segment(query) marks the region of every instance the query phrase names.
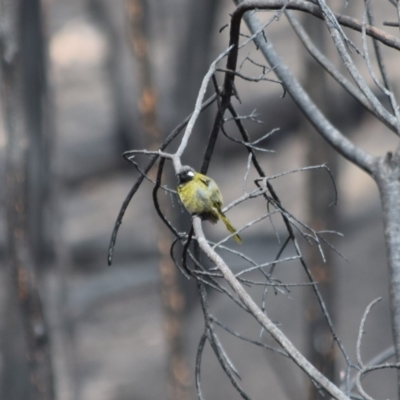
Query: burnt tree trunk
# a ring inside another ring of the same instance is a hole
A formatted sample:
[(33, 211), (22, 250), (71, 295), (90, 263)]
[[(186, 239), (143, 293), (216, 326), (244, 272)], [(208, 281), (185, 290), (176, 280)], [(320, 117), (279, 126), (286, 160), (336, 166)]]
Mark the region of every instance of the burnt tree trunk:
[[(2, 84), (2, 97), (7, 135), (7, 143), (6, 180), (5, 185), (7, 196), (6, 204), (8, 233), (7, 232), (8, 263), (10, 267), (12, 287), (9, 294), (19, 306), (26, 346), (25, 361), (28, 366), (27, 396), (22, 399), (37, 400), (49, 400), (54, 399), (53, 373), (49, 337), (37, 281), (37, 272), (39, 265), (43, 265), (45, 241), (44, 215), (48, 190), (47, 186), (49, 166), (48, 161), (46, 120), (46, 64), (42, 26), (41, 4), (39, 0), (1, 0), (0, 5), (0, 25), (2, 29), (0, 41)], [(13, 390), (11, 381), (3, 385), (3, 398), (11, 399), (10, 394)], [(21, 385), (21, 381), (17, 380), (13, 384)]]

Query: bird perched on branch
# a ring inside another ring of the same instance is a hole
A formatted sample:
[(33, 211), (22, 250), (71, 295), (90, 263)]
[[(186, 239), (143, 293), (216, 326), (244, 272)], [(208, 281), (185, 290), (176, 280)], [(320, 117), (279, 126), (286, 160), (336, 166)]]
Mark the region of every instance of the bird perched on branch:
[[(235, 233), (236, 230), (222, 211), (222, 207), (223, 199), (220, 191), (214, 180), (207, 176), (197, 172), (192, 168), (188, 166), (182, 166), (177, 174), (179, 181), (178, 187), (177, 189), (179, 197), (184, 206), (191, 214), (198, 215), (204, 220), (208, 220), (214, 224), (220, 219), (221, 219), (230, 233)], [(236, 233), (233, 237), (237, 243), (242, 243), (241, 237)]]

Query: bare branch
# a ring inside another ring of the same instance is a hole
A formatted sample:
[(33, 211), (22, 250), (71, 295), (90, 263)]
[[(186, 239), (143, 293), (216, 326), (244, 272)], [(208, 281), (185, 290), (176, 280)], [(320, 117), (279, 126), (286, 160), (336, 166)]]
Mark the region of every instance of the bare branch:
[(377, 370), (384, 369), (400, 369), (400, 363), (391, 364), (387, 363), (389, 364), (381, 364), (376, 366), (366, 367), (362, 369), (357, 373), (356, 378), (356, 382), (357, 388), (360, 393), (365, 400), (375, 400), (375, 399), (368, 395), (364, 390), (361, 384), (361, 380), (363, 376), (367, 373)]
[(217, 248), (221, 245), (219, 244), (225, 243), (228, 239), (250, 227), (263, 220), (269, 217), (271, 213), (267, 213), (249, 222), (242, 227), (238, 229), (237, 230), (236, 232), (232, 233), (214, 245), (213, 244), (213, 249)]
[[(391, 358), (396, 355), (394, 346), (390, 346), (384, 350), (368, 361), (365, 365), (367, 367), (373, 367), (383, 363), (387, 361)], [(353, 389), (356, 384), (357, 379), (356, 375), (352, 380), (349, 385), (349, 392)], [(344, 385), (341, 385), (341, 389), (344, 390)]]
[(197, 393), (198, 397), (199, 400), (204, 400), (201, 389), (201, 366), (202, 354), (206, 343), (207, 337), (206, 332), (204, 332), (199, 342), (196, 358), (195, 380)]
[(400, 26), (400, 1), (398, 0), (397, 1), (397, 13), (398, 23), (399, 25), (397, 26)]
[[(278, 77), (283, 83), (290, 94), (305, 115), (321, 135), (326, 140), (342, 155), (350, 161), (358, 166), (371, 175), (375, 162), (375, 158), (356, 146), (351, 142), (329, 122), (314, 102), (310, 98), (307, 93), (280, 58), (272, 45), (271, 41), (266, 42), (263, 36), (259, 34), (256, 38), (255, 41), (260, 50), (271, 66), (276, 67), (275, 71)], [(240, 20), (244, 12), (256, 7), (265, 9), (267, 7), (272, 8), (283, 3), (290, 5), (297, 6), (301, 3), (294, 2), (272, 1), (251, 1), (239, 4), (234, 14), (232, 20), (232, 24), (240, 24)], [(259, 29), (260, 23), (254, 14), (246, 13), (244, 18), (251, 32), (255, 32)], [(313, 7), (312, 3), (306, 2), (302, 2), (302, 4)], [(231, 40), (231, 43), (235, 41)]]
[[(368, 48), (366, 40), (366, 33), (365, 28), (367, 17), (367, 10), (365, 11), (363, 19), (362, 40), (364, 53), (364, 57), (366, 61), (368, 70), (373, 80), (379, 89), (389, 98), (391, 106), (395, 116), (396, 128), (396, 133), (400, 136), (400, 118), (399, 107), (396, 100), (393, 92), (389, 88), (389, 83), (380, 55), (379, 51), (379, 47), (375, 47), (377, 54), (378, 58), (378, 62), (384, 80), (384, 84), (383, 86), (377, 77), (374, 72), (370, 61)], [(369, 0), (366, 0), (366, 3), (369, 4)]]
[(367, 307), (363, 315), (360, 326), (357, 342), (357, 346), (356, 350), (357, 356), (357, 361), (361, 368), (365, 367), (364, 366), (362, 359), (360, 350), (361, 346), (362, 336), (363, 336), (366, 319), (373, 306), (379, 302), (382, 298), (380, 297), (370, 303)]
[(290, 257), (285, 258), (269, 262), (268, 262), (251, 267), (241, 271), (239, 273), (235, 274), (236, 279), (237, 278), (246, 273), (248, 273), (257, 269), (260, 269), (267, 266), (271, 266), (273, 264), (275, 265), (279, 263), (296, 260), (300, 259), (300, 258), (297, 254), (296, 256)]
[[(250, 10), (280, 10), (284, 8), (287, 10), (296, 10), (309, 13), (320, 19), (324, 19), (324, 14), (319, 6), (310, 1), (296, 0), (252, 0), (244, 1), (234, 0), (236, 4), (240, 4), (240, 12), (243, 13)], [(366, 30), (368, 35), (378, 40), (389, 47), (400, 50), (400, 40), (394, 36), (390, 35), (383, 31), (371, 25), (367, 25)], [(357, 31), (361, 32), (362, 28), (362, 23), (358, 20), (349, 16), (332, 13), (330, 10), (330, 15), (333, 15), (339, 24)]]
[[(386, 88), (390, 91), (392, 91), (391, 86), (387, 72), (384, 63), (382, 54), (381, 49), (378, 42), (373, 38), (373, 44), (376, 57), (380, 72)], [(374, 25), (374, 17), (372, 8), (372, 4), (370, 0), (364, 0), (368, 22), (370, 25)], [(365, 35), (366, 29), (366, 25), (363, 20), (363, 35)]]
[(216, 70), (219, 72), (227, 72), (233, 74), (238, 77), (246, 81), (253, 82), (258, 83), (256, 82), (265, 81), (282, 84), (282, 82), (278, 80), (271, 78), (265, 78), (266, 74), (264, 73), (263, 73), (257, 77), (250, 77), (236, 71), (232, 71), (227, 69), (220, 68)]
[(284, 356), (287, 357), (287, 354), (283, 351), (281, 349), (272, 347), (258, 341), (256, 341), (246, 337), (231, 329), (224, 324), (213, 316), (211, 316), (212, 321), (213, 321), (223, 329), (233, 335), (244, 341), (254, 344), (267, 350), (269, 350), (275, 352)]
[[(108, 251), (107, 260), (109, 267), (112, 263), (113, 255), (118, 232), (127, 208), (129, 206), (130, 202), (135, 194), (138, 190), (142, 183), (145, 178), (145, 176), (155, 164), (158, 158), (158, 154), (153, 156), (143, 171), (144, 173), (137, 180), (129, 192), (124, 201), (120, 209), (112, 232), (109, 246)], [(192, 115), (189, 115), (186, 119), (181, 122), (168, 136), (160, 147), (159, 151), (163, 151), (175, 138), (188, 123)], [(202, 111), (212, 104), (216, 100), (217, 96), (214, 94), (207, 99), (202, 105)]]
[(391, 130), (397, 133), (396, 129), (393, 125), (389, 124), (387, 120), (381, 117), (371, 106), (362, 92), (349, 80), (339, 72), (339, 71), (329, 59), (323, 55), (313, 43), (308, 35), (297, 19), (294, 16), (292, 12), (287, 12), (286, 15), (291, 25), (306, 49), (315, 60), (352, 96), (370, 112), (389, 128)]
[(341, 34), (337, 29), (337, 20), (326, 4), (324, 0), (317, 0), (322, 9), (325, 22), (334, 43), (345, 66), (352, 77), (375, 111), (377, 113), (391, 125), (396, 126), (397, 122), (395, 117), (386, 110), (369, 87), (356, 67), (351, 58)]
[(201, 282), (197, 281), (197, 286), (199, 291), (201, 304), (205, 320), (206, 325), (205, 330), (205, 334), (220, 364), (225, 373), (228, 377), (234, 387), (242, 397), (243, 399), (247, 400), (251, 400), (249, 396), (246, 394), (237, 381), (236, 377), (234, 375), (238, 376), (236, 369), (227, 357), (225, 352), (220, 344), (218, 339), (215, 334), (214, 329), (212, 322), (212, 317), (209, 311), (208, 300), (207, 293), (204, 286)]
[(312, 379), (332, 396), (336, 399), (345, 400), (349, 399), (342, 391), (326, 378), (311, 364), (303, 356), (289, 340), (261, 310), (245, 290), (228, 267), (223, 260), (210, 246), (205, 238), (202, 229), (200, 217), (193, 217), (193, 225), (196, 236), (201, 249), (214, 264), (223, 275), (225, 279), (244, 304), (250, 311), (255, 318), (266, 331), (278, 342), (293, 361)]
[(387, 21), (383, 22), (383, 25), (391, 27), (398, 27), (400, 26), (399, 22), (392, 22)]
[(232, 46), (231, 46), (217, 57), (211, 65), (208, 71), (204, 77), (201, 85), (195, 105), (195, 108), (191, 116), (180, 144), (173, 158), (174, 167), (175, 171), (179, 170), (181, 166), (180, 158), (182, 155), (187, 145), (190, 136), (194, 127), (194, 125), (199, 115), (202, 110), (202, 105), (203, 101), (207, 88), (208, 84), (216, 69), (217, 63), (222, 59), (232, 50)]

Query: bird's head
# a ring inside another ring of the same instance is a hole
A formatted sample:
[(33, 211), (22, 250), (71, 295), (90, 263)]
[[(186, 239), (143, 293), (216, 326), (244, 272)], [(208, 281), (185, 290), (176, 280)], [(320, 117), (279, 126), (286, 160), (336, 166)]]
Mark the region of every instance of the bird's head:
[(182, 184), (188, 182), (194, 178), (196, 172), (195, 171), (192, 167), (188, 166), (182, 166), (179, 170), (177, 174), (178, 180), (179, 180), (179, 184)]

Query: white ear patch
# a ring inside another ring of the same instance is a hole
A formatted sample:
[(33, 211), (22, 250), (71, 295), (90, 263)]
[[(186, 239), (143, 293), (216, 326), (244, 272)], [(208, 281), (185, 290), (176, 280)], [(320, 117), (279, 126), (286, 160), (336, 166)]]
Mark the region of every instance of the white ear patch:
[(195, 175), (193, 171), (188, 171), (187, 174), (187, 176), (191, 177), (195, 177), (193, 176)]

